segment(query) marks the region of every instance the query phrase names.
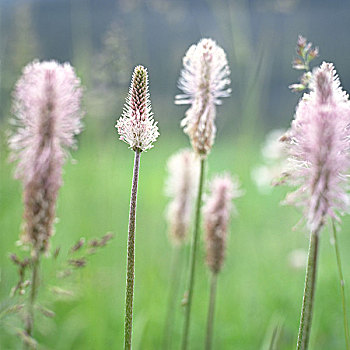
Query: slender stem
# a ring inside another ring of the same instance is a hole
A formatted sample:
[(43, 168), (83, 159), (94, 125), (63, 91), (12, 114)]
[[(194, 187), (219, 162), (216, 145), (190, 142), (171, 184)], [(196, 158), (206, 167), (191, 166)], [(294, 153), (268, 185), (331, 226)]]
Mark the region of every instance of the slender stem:
[(273, 330), (273, 331), (270, 342), (269, 346), (269, 350), (274, 350), (275, 348), (275, 344), (277, 336), (278, 329), (277, 325)]
[(163, 339), (163, 345), (162, 349), (168, 349), (171, 343), (172, 327), (174, 323), (177, 302), (182, 270), (182, 253), (181, 255), (182, 250), (182, 246), (175, 246), (174, 249), (174, 255), (172, 261), (171, 271), (170, 276), (170, 282), (169, 295), (166, 315), (164, 332)]
[(200, 166), (200, 174), (198, 191), (196, 207), (195, 218), (195, 224), (192, 245), (191, 249), (190, 266), (190, 271), (188, 291), (188, 298), (187, 302), (185, 306), (185, 316), (183, 336), (182, 347), (183, 350), (187, 350), (189, 330), (191, 312), (192, 300), (194, 284), (195, 268), (196, 264), (196, 255), (198, 243), (198, 239), (200, 222), (200, 218), (202, 197), (204, 177), (204, 173), (205, 159), (201, 159)]
[(210, 294), (208, 313), (207, 324), (207, 330), (205, 348), (207, 350), (211, 350), (212, 346), (212, 339), (213, 329), (215, 310), (216, 291), (217, 283), (217, 273), (212, 273), (211, 277)]
[(315, 289), (316, 281), (317, 264), (318, 252), (318, 247), (319, 239), (318, 235), (321, 227), (318, 228), (318, 229), (310, 233), (310, 239), (306, 272), (304, 291), (303, 299), (300, 322), (298, 338), (297, 343), (297, 350), (306, 350), (308, 347), (310, 333), (312, 320), (313, 305)]
[(135, 259), (135, 236), (136, 214), (137, 191), (139, 171), (140, 157), (140, 152), (135, 150), (135, 155), (132, 184), (130, 204), (129, 221), (128, 237), (127, 256), (127, 270), (126, 291), (125, 312), (124, 345), (124, 349), (129, 350), (131, 349), (132, 328), (133, 308), (134, 281)]
[[(35, 303), (39, 284), (39, 273), (40, 259), (40, 255), (38, 254), (33, 258), (32, 265), (32, 272), (31, 287), (29, 296), (28, 307), (28, 313), (26, 323), (26, 330), (25, 328), (26, 334), (31, 338), (33, 334), (34, 318)], [(31, 346), (26, 343), (24, 347), (27, 348), (31, 348)]]
[(340, 282), (342, 301), (343, 314), (344, 328), (345, 333), (346, 349), (349, 350), (350, 348), (349, 332), (346, 306), (345, 291), (343, 274), (342, 272), (342, 268), (339, 249), (337, 240), (337, 236), (335, 224), (334, 220), (332, 220), (333, 236), (334, 240), (334, 244), (337, 262), (338, 270), (340, 281)]

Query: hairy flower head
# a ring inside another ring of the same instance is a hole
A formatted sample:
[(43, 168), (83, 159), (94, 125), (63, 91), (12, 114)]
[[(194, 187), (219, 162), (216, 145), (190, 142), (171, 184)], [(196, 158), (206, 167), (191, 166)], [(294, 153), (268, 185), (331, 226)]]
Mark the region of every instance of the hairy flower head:
[(184, 149), (173, 155), (169, 159), (167, 164), (168, 170), (168, 177), (166, 185), (166, 194), (172, 199), (167, 209), (167, 216), (169, 224), (169, 231), (171, 239), (173, 240), (175, 244), (180, 244), (186, 240), (190, 224), (193, 204), (193, 200), (195, 193), (196, 184), (198, 176), (198, 160), (192, 150)]
[(316, 231), (323, 225), (326, 217), (338, 218), (338, 214), (349, 211), (348, 181), (347, 177), (350, 167), (350, 159), (349, 155), (350, 145), (350, 103), (347, 95), (342, 89), (333, 64), (324, 62), (319, 68), (314, 69), (310, 86), (310, 93), (304, 95), (297, 107), (295, 116), (288, 134), (288, 144), (287, 148), (291, 170), (288, 179), (289, 184), (299, 187), (296, 191), (287, 195), (286, 202), (304, 207), (304, 211), (309, 229)]
[(122, 141), (127, 142), (132, 150), (142, 152), (152, 148), (154, 143), (159, 135), (157, 123), (153, 118), (153, 114), (151, 111), (151, 104), (148, 85), (148, 76), (147, 69), (140, 65), (134, 68), (130, 87), (122, 115), (116, 123), (116, 127)]
[(62, 168), (66, 154), (66, 149), (76, 146), (74, 136), (82, 131), (80, 104), (82, 95), (80, 82), (71, 66), (67, 63), (62, 65), (54, 61), (44, 62), (35, 61), (24, 68), (22, 77), (17, 82), (14, 93), (13, 111), (15, 116), (14, 121), (15, 129), (9, 140), (9, 146), (11, 150), (11, 155), (10, 159), (18, 161), (15, 176), (23, 182), (24, 188), (24, 220), (25, 218), (23, 241), (32, 243), (35, 251), (47, 250), (49, 245), (49, 239), (52, 234), (57, 194), (62, 182)]
[(206, 258), (207, 264), (213, 273), (218, 273), (221, 269), (225, 256), (226, 245), (228, 230), (230, 215), (232, 209), (236, 212), (235, 208), (232, 204), (232, 199), (240, 197), (243, 193), (240, 189), (239, 183), (237, 179), (232, 179), (230, 175), (226, 174), (221, 176), (216, 176), (211, 183), (211, 191), (210, 195), (206, 200), (203, 210), (206, 246)]
[(179, 80), (178, 87), (185, 93), (176, 96), (175, 104), (189, 104), (192, 106), (186, 111), (186, 115), (181, 124), (184, 128), (184, 132), (189, 135), (194, 150), (198, 154), (204, 157), (209, 153), (214, 142), (216, 131), (215, 123), (216, 111), (216, 106), (222, 103), (220, 98), (229, 96), (231, 91), (227, 86), (231, 83), (229, 77), (230, 72), (225, 52), (216, 42), (210, 39), (203, 39), (196, 45), (192, 45), (186, 53), (183, 59), (183, 69)]

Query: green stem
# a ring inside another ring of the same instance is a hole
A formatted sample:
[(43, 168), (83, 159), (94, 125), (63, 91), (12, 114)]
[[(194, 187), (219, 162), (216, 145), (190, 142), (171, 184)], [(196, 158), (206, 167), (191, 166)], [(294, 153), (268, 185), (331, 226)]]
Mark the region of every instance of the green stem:
[(277, 336), (278, 329), (277, 325), (273, 330), (269, 346), (269, 350), (274, 350), (275, 348), (275, 344)]
[(340, 255), (337, 239), (336, 229), (335, 225), (334, 220), (332, 220), (333, 236), (334, 240), (334, 244), (337, 262), (338, 270), (340, 281), (341, 292), (342, 300), (343, 318), (344, 324), (345, 337), (346, 345), (346, 349), (349, 350), (350, 348), (349, 332), (347, 315), (346, 306), (345, 292), (344, 281), (342, 270)]
[(137, 192), (139, 171), (140, 157), (140, 152), (135, 150), (135, 155), (132, 184), (130, 205), (129, 220), (128, 238), (127, 255), (127, 271), (126, 290), (125, 313), (124, 341), (124, 349), (129, 350), (131, 349), (132, 340), (132, 330), (133, 308), (134, 282), (135, 258), (135, 238), (136, 216), (136, 212)]
[(212, 273), (211, 277), (210, 294), (208, 313), (207, 322), (207, 330), (205, 348), (207, 350), (211, 350), (212, 346), (212, 339), (213, 329), (215, 310), (216, 291), (217, 283), (217, 273)]
[[(32, 264), (32, 274), (31, 285), (28, 304), (28, 313), (26, 323), (26, 329), (25, 327), (26, 335), (30, 336), (31, 338), (33, 334), (34, 320), (34, 316), (35, 304), (39, 283), (39, 275), (40, 257), (38, 252), (33, 259)], [(24, 345), (25, 349), (29, 348), (33, 348), (27, 343)]]
[(196, 261), (196, 255), (198, 243), (198, 239), (200, 222), (200, 218), (202, 197), (204, 177), (204, 173), (205, 159), (201, 159), (200, 164), (200, 174), (198, 191), (196, 207), (195, 218), (195, 222), (193, 238), (191, 250), (190, 265), (190, 271), (188, 291), (188, 297), (187, 302), (185, 306), (185, 316), (183, 336), (182, 343), (182, 349), (186, 350), (188, 345), (189, 328), (190, 322), (191, 311), (194, 282), (195, 271)]
[(306, 272), (304, 291), (303, 299), (300, 322), (298, 338), (297, 343), (297, 350), (306, 350), (308, 347), (310, 333), (312, 320), (313, 305), (315, 289), (316, 281), (318, 250), (319, 236), (318, 236), (321, 226), (318, 229), (310, 233), (310, 239)]
[(170, 344), (172, 344), (171, 340), (172, 332), (172, 328), (174, 324), (178, 295), (180, 284), (182, 268), (182, 253), (182, 246), (175, 246), (174, 249), (174, 255), (172, 261), (171, 271), (170, 276), (170, 281), (169, 296), (166, 315), (164, 332), (163, 339), (163, 345), (162, 349), (168, 349)]

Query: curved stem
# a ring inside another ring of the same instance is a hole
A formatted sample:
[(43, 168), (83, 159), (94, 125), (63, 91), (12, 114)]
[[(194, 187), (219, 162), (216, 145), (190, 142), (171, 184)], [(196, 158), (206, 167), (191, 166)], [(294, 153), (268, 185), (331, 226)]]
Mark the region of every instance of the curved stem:
[(207, 350), (211, 350), (212, 346), (212, 339), (213, 329), (215, 310), (216, 291), (217, 283), (217, 273), (212, 273), (211, 277), (210, 294), (208, 313), (207, 324), (207, 330), (205, 348)]
[(182, 345), (182, 349), (185, 350), (187, 349), (189, 330), (191, 312), (192, 300), (194, 284), (195, 268), (196, 262), (196, 255), (198, 243), (198, 239), (200, 222), (200, 217), (202, 197), (204, 177), (204, 173), (205, 159), (201, 159), (200, 166), (200, 175), (198, 191), (196, 206), (194, 231), (192, 245), (191, 250), (190, 265), (190, 269), (189, 284), (187, 292), (188, 292), (188, 297), (187, 302), (185, 306), (185, 316), (183, 336)]
[(312, 320), (313, 305), (315, 289), (316, 281), (318, 250), (319, 236), (318, 236), (321, 226), (318, 229), (310, 233), (310, 239), (306, 272), (304, 291), (303, 299), (300, 322), (298, 338), (297, 343), (297, 350), (306, 350), (308, 347), (310, 333)]
[(344, 280), (342, 270), (340, 255), (337, 239), (336, 229), (335, 224), (333, 219), (332, 222), (333, 233), (335, 252), (337, 261), (338, 271), (339, 274), (341, 291), (342, 301), (343, 316), (344, 326), (345, 335), (346, 349), (349, 350), (350, 348), (349, 331), (348, 327), (348, 323), (346, 307), (345, 291), (344, 284)]
[(140, 157), (140, 152), (135, 150), (135, 154), (131, 195), (130, 205), (129, 220), (128, 238), (127, 255), (127, 271), (126, 290), (125, 313), (124, 341), (124, 349), (130, 350), (132, 342), (132, 330), (133, 308), (134, 282), (135, 258), (135, 238), (136, 216), (136, 212), (137, 192), (139, 171)]

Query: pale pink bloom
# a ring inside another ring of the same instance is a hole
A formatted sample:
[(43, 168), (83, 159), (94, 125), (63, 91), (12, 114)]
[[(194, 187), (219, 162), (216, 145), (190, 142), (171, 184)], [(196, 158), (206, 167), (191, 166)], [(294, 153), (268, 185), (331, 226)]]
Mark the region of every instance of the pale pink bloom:
[(230, 216), (232, 211), (236, 214), (236, 209), (232, 202), (232, 200), (242, 196), (243, 192), (237, 179), (232, 179), (230, 175), (226, 174), (222, 176), (217, 176), (212, 180), (210, 188), (210, 195), (206, 200), (203, 210), (205, 234), (206, 246), (206, 258), (207, 264), (213, 273), (218, 273), (222, 267), (225, 256), (226, 245)]
[(66, 155), (66, 149), (76, 146), (74, 136), (82, 131), (80, 103), (82, 95), (80, 81), (72, 68), (68, 63), (61, 65), (54, 61), (44, 62), (35, 61), (25, 66), (22, 76), (16, 84), (14, 95), (13, 109), (15, 116), (14, 123), (15, 129), (9, 140), (9, 146), (11, 150), (10, 160), (18, 160), (15, 176), (23, 182), (24, 188), (24, 217), (25, 223), (23, 241), (32, 243), (35, 251), (48, 250), (49, 239), (53, 231), (53, 222), (55, 218), (55, 209), (57, 194), (62, 182), (62, 168)]
[(310, 230), (317, 231), (324, 223), (326, 216), (338, 219), (338, 215), (349, 211), (348, 180), (350, 165), (349, 149), (350, 145), (350, 103), (347, 95), (342, 89), (332, 63), (323, 63), (313, 71), (309, 94), (304, 94), (296, 110), (295, 118), (292, 123), (288, 137), (288, 149), (289, 161), (291, 169), (288, 180), (290, 184), (299, 187), (296, 191), (288, 195), (285, 202), (304, 207), (305, 215)]
[(153, 118), (153, 114), (151, 111), (151, 104), (148, 83), (148, 76), (147, 69), (140, 65), (134, 69), (128, 95), (126, 101), (122, 115), (116, 123), (116, 127), (122, 141), (127, 142), (132, 150), (140, 152), (145, 151), (152, 148), (154, 143), (159, 135), (157, 123)]
[(281, 142), (281, 137), (285, 137), (286, 131), (279, 129), (274, 129), (267, 134), (263, 145), (261, 151), (264, 163), (254, 168), (251, 174), (253, 180), (261, 193), (267, 193), (273, 188), (272, 186), (283, 183), (288, 175), (289, 171), (287, 157), (287, 146), (285, 142)]
[(180, 244), (184, 242), (188, 235), (189, 228), (191, 221), (191, 217), (193, 206), (193, 200), (196, 193), (196, 187), (198, 176), (198, 160), (193, 152), (187, 148), (178, 152), (170, 157), (167, 164), (168, 172), (168, 177), (166, 185), (166, 194), (172, 199), (167, 209), (167, 217), (169, 224), (169, 231), (172, 241), (176, 244)]
[(175, 104), (189, 104), (192, 106), (186, 111), (186, 115), (181, 124), (184, 128), (184, 132), (189, 135), (193, 148), (195, 152), (205, 157), (210, 151), (214, 142), (216, 131), (215, 123), (216, 111), (216, 106), (222, 103), (220, 98), (230, 96), (231, 89), (226, 88), (230, 83), (229, 77), (230, 72), (225, 52), (216, 42), (210, 39), (203, 39), (196, 45), (192, 45), (186, 53), (183, 59), (183, 68), (179, 81), (178, 86), (185, 93), (176, 96)]

